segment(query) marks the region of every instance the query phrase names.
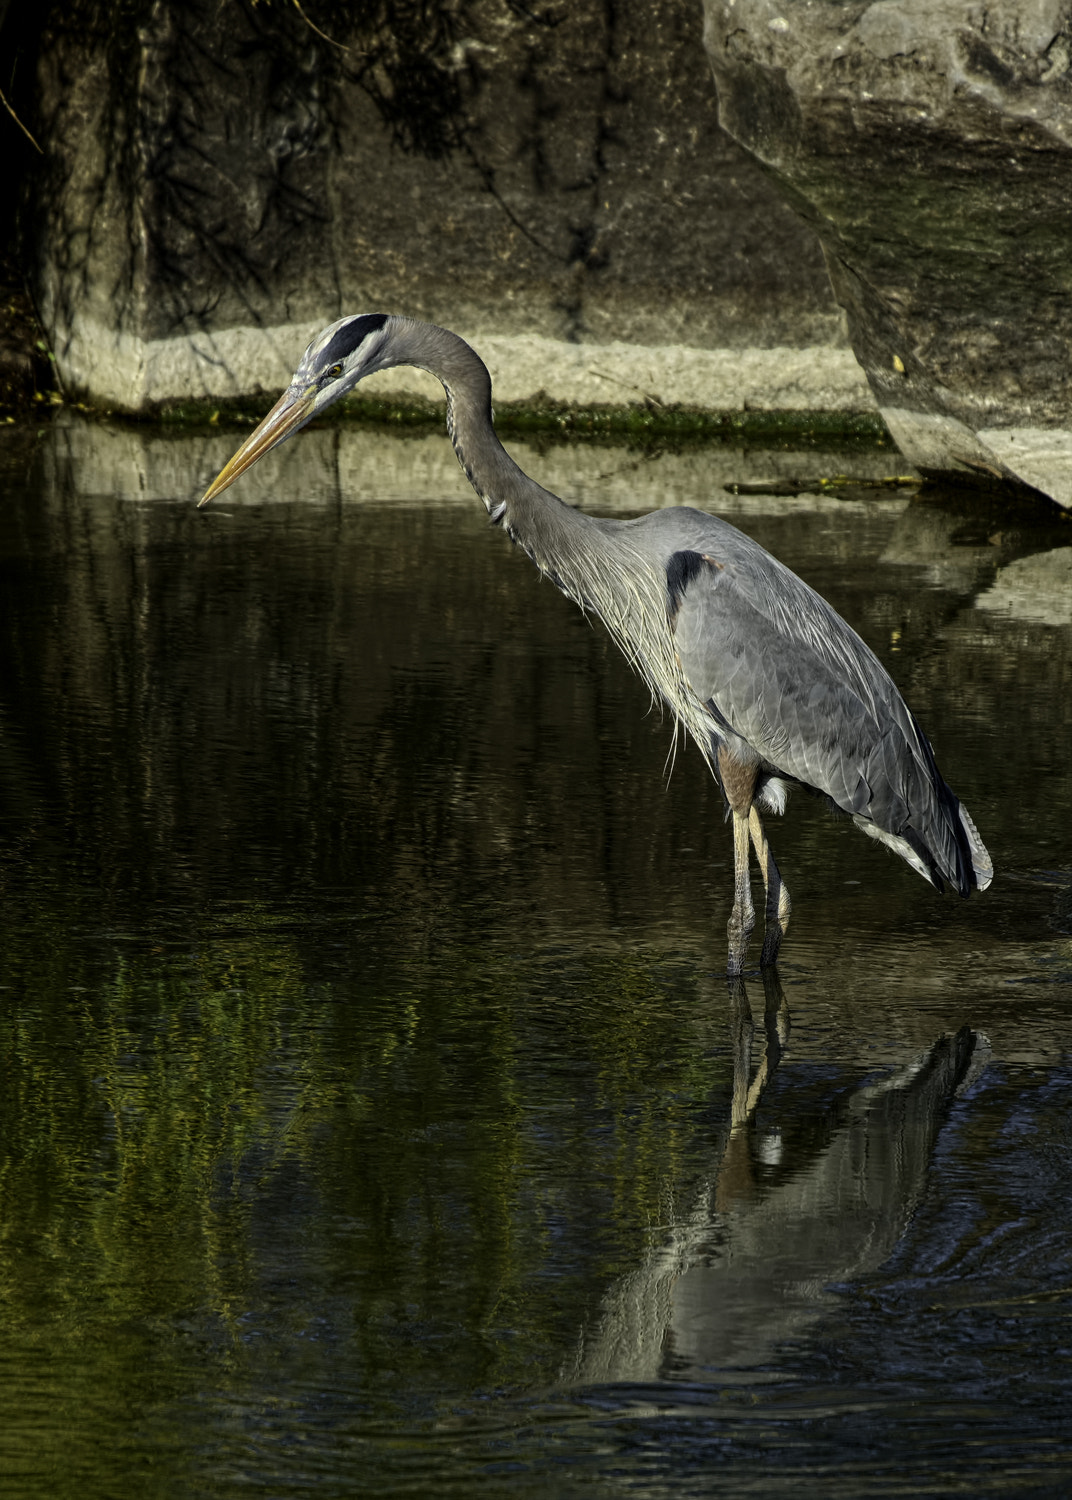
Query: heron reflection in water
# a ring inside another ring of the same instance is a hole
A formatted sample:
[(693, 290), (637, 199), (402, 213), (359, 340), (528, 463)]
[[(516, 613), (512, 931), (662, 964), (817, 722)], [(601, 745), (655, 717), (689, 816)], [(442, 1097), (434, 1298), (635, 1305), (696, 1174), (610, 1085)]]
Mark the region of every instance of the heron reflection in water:
[(762, 971), (765, 1004), (762, 1032), (757, 1033), (743, 978), (730, 981), (734, 1079), (728, 1120), (710, 1140), (707, 1168), (665, 1194), (670, 1214), (629, 1268), (606, 1287), (598, 1312), (587, 1320), (560, 1378), (575, 1387), (639, 1385), (670, 1380), (731, 1386), (739, 1380), (768, 1379), (789, 1341), (799, 1346), (823, 1316), (838, 1307), (837, 1286), (871, 1277), (895, 1253), (926, 1191), (937, 1143), (954, 1101), (975, 1085), (992, 1054), (987, 1036), (965, 1026), (891, 1069), (846, 1088), (847, 1078), (823, 1064), (798, 1064), (759, 1119), (758, 1106), (788, 1043), (789, 1015), (776, 967)]
[(789, 920), (790, 900), (769, 846), (760, 812), (783, 812), (789, 788), (800, 785), (819, 793), (867, 834), (893, 849), (940, 892), (947, 882), (964, 897), (991, 884), (993, 865), (969, 815), (939, 773), (930, 744), (888, 674), (866, 644), (824, 600), (762, 547), (724, 520), (691, 508), (670, 508), (630, 521), (594, 518), (563, 502), (524, 474), (504, 450), (493, 429), (490, 376), (476, 352), (450, 331), (406, 317), (376, 313), (344, 317), (323, 330), (309, 345), (286, 392), (208, 488), (201, 505), (220, 493), (262, 456), (374, 372), (408, 364), (428, 371), (440, 380), (446, 392), (448, 430), (459, 461), (491, 518), (571, 600), (603, 621), (631, 664), (695, 742), (722, 789), (733, 823), (735, 892), (729, 923), (729, 974), (741, 974), (755, 917), (750, 885), (751, 844), (767, 892), (761, 966), (774, 965)]

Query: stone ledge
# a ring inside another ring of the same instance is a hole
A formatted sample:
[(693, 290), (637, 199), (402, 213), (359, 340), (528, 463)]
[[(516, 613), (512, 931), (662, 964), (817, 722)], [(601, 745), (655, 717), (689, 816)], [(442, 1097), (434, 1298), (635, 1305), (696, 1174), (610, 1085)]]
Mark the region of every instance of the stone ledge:
[[(496, 399), (504, 404), (629, 405), (681, 406), (708, 411), (796, 411), (875, 412), (875, 401), (851, 350), (831, 346), (705, 349), (676, 345), (648, 346), (623, 343), (571, 343), (534, 335), (517, 336), (465, 334), (479, 351), (492, 372)], [(265, 329), (246, 327), (147, 342), (83, 321), (57, 338), (57, 362), (67, 391), (124, 413), (139, 414), (169, 403), (276, 393), (286, 386), (304, 348), (320, 325), (287, 324)], [(369, 379), (368, 392), (380, 396), (440, 396), (438, 382), (423, 372), (401, 368)]]

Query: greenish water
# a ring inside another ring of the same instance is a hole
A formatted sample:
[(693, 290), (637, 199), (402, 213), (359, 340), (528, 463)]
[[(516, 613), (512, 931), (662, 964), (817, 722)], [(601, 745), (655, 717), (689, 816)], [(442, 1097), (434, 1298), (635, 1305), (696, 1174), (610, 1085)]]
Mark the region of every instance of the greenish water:
[[(518, 447), (523, 463), (557, 490), (621, 515), (671, 499), (721, 509), (822, 590), (890, 665), (988, 843), (999, 873), (983, 898), (941, 900), (906, 867), (799, 795), (771, 833), (795, 906), (779, 983), (731, 995), (723, 978), (732, 850), (717, 792), (687, 746), (666, 767), (673, 736), (611, 645), (494, 533), (456, 475), (446, 439), (310, 432), (202, 513), (193, 504), (233, 441), (73, 426), (0, 435), (0, 922), (0, 1491), (24, 1497), (459, 1494), (1064, 1494), (1072, 1485), (1072, 771), (1072, 607), (1059, 582), (1065, 535), (876, 490), (746, 500), (720, 491), (730, 478), (836, 472), (838, 455)], [(856, 472), (896, 473), (894, 461), (855, 455)]]

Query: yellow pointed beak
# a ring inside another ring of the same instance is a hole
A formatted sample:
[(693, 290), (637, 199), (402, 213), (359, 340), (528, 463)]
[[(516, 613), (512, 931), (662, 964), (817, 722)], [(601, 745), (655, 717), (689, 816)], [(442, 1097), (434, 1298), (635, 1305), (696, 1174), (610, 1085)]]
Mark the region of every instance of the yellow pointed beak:
[(294, 396), (288, 389), (281, 398), (223, 468), (198, 503), (200, 508), (229, 486), (256, 461), (299, 427), (312, 415), (315, 399), (315, 391)]

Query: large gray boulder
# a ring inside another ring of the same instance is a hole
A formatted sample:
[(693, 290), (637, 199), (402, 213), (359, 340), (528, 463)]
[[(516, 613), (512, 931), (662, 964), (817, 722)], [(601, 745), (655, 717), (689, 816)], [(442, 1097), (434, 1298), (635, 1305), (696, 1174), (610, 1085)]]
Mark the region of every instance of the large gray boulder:
[(848, 317), (850, 340), (896, 443), (908, 459), (928, 476), (1029, 484), (1068, 505), (1072, 500), (1072, 11), (1066, 0), (843, 0), (706, 0), (705, 40), (717, 82), (721, 124), (765, 170), (822, 243), (833, 288)]

